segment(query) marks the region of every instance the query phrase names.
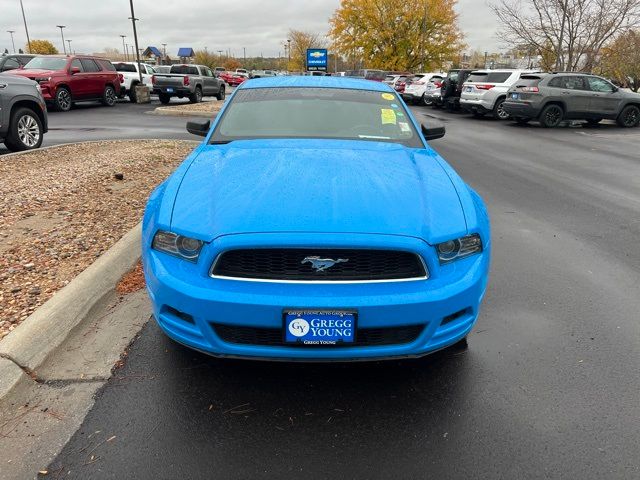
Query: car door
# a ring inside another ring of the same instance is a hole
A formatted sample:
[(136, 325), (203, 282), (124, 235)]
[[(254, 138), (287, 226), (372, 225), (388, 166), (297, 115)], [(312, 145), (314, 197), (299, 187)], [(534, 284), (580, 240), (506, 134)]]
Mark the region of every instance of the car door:
[(86, 94), (87, 98), (100, 98), (103, 94), (106, 82), (106, 76), (97, 63), (92, 58), (82, 58), (80, 60), (82, 64), (86, 81)]
[(588, 114), (590, 103), (590, 97), (591, 93), (588, 87), (585, 76), (562, 76), (562, 83), (561, 95), (566, 107), (565, 118), (582, 118)]
[(5, 132), (8, 128), (10, 110), (9, 105), (9, 96), (10, 98), (9, 89), (10, 89), (7, 76), (0, 76), (0, 131)]
[(609, 82), (602, 78), (593, 76), (588, 76), (587, 81), (591, 95), (590, 97), (589, 108), (594, 117), (598, 117), (615, 116), (619, 109), (622, 99), (622, 95), (616, 87)]
[[(88, 87), (89, 81), (84, 71), (83, 66), (80, 59), (75, 58), (71, 63), (69, 67), (69, 77), (68, 84), (71, 91), (71, 94), (74, 99), (82, 99), (87, 97)], [(75, 67), (79, 70), (76, 74), (71, 72)]]
[(207, 67), (201, 67), (202, 72), (203, 84), (203, 94), (209, 96), (217, 93), (217, 83), (212, 71)]

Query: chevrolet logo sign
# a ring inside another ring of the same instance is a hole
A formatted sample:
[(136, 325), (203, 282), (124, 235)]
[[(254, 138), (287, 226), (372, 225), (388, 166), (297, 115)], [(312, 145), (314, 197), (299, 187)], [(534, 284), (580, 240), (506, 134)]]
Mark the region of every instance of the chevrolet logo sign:
[(326, 55), (322, 52), (319, 52), (318, 51), (310, 53), (310, 56), (316, 58), (324, 57)]

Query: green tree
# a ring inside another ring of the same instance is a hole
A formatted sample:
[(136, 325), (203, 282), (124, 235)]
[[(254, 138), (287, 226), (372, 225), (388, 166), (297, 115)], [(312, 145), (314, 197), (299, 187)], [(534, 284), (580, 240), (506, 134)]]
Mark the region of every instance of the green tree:
[(368, 67), (390, 70), (440, 69), (445, 62), (458, 61), (461, 51), (464, 46), (455, 11), (456, 1), (428, 0), (342, 0), (340, 6), (330, 20), (331, 26), (330, 34), (335, 51), (355, 62), (358, 58)]
[(48, 40), (41, 40), (35, 39), (30, 41), (30, 44), (25, 46), (27, 51), (32, 54), (38, 54), (42, 55), (53, 54), (58, 54), (59, 52), (52, 42)]

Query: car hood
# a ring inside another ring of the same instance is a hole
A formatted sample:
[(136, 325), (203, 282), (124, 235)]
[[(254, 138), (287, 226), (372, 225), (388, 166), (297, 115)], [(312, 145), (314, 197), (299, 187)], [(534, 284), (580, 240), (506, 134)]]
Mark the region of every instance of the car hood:
[(10, 74), (22, 76), (30, 78), (43, 77), (51, 76), (59, 72), (57, 70), (35, 69), (18, 69), (10, 71), (12, 73)]
[(412, 149), (396, 144), (359, 141), (301, 140), (251, 140), (204, 147), (184, 175), (176, 195), (172, 214), (171, 227), (173, 231), (208, 241), (222, 235), (265, 232), (314, 232), (367, 233), (412, 236), (436, 243), (466, 231), (464, 213), (456, 191), (448, 175), (438, 161), (438, 155), (431, 149)]

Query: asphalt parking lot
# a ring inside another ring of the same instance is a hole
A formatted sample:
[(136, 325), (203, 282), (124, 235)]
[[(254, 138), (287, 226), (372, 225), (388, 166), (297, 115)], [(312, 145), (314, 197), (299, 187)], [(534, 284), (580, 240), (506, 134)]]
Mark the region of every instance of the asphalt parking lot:
[[(493, 256), (490, 285), (480, 318), (464, 351), (446, 351), (418, 360), (347, 364), (284, 364), (217, 360), (180, 347), (162, 335), (151, 321), (129, 350), (126, 363), (103, 388), (81, 427), (50, 466), (49, 472), (62, 472), (61, 478), (199, 478), (205, 472), (216, 478), (586, 478), (640, 478), (638, 447), (640, 443), (640, 251), (637, 240), (640, 230), (640, 129), (624, 130), (608, 124), (593, 128), (542, 129), (535, 124), (520, 126), (419, 107), (413, 108), (419, 120), (425, 115), (438, 116), (447, 126), (447, 137), (431, 143), (486, 200), (492, 219)], [(82, 140), (122, 138), (195, 138), (184, 131), (185, 118), (147, 115), (151, 107), (124, 103), (114, 108), (84, 107), (65, 114), (52, 114), (45, 145)], [(87, 439), (97, 434), (106, 441), (89, 456)]]

